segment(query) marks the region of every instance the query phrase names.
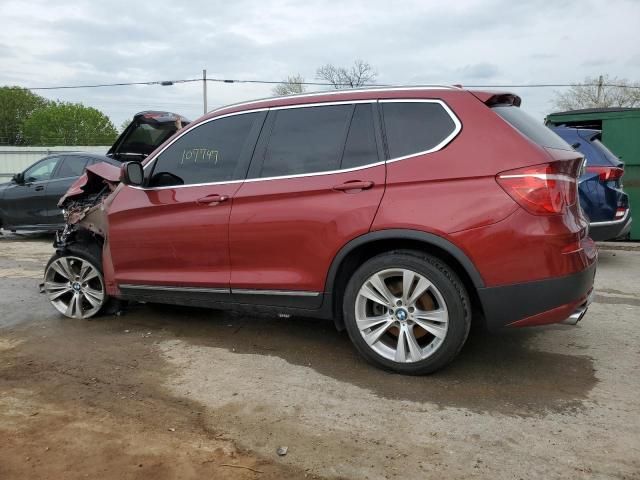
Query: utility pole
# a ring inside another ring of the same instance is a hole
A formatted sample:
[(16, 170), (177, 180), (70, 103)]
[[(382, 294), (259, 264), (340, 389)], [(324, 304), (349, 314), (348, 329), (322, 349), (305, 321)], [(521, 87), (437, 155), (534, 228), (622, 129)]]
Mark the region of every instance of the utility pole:
[(206, 69), (203, 69), (202, 77), (203, 85), (203, 113), (206, 114), (208, 110), (207, 105), (207, 84), (206, 73)]
[(597, 103), (599, 107), (601, 103), (603, 84), (603, 77), (601, 74), (599, 77), (597, 89)]

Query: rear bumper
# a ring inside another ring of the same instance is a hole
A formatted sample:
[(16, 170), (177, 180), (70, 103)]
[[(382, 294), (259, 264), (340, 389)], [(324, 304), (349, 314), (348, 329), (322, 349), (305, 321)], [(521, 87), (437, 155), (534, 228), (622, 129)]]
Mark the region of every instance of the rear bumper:
[(622, 218), (618, 220), (599, 222), (593, 222), (589, 224), (589, 236), (596, 241), (601, 241), (612, 240), (624, 236), (630, 231), (632, 220), (630, 213), (630, 209), (628, 209)]
[(589, 296), (592, 291), (596, 267), (596, 261), (580, 272), (566, 276), (524, 283), (478, 289), (478, 294), (484, 310), (486, 325), (489, 330), (498, 330), (504, 327), (516, 327), (540, 325), (563, 322), (588, 302)]

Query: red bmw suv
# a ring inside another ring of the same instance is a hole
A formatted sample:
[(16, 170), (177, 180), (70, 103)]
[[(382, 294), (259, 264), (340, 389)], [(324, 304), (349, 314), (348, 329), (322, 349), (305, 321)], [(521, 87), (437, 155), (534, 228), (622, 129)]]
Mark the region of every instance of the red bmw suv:
[(406, 374), (427, 374), (449, 363), (464, 345), (472, 321), (484, 322), (490, 329), (536, 325), (579, 320), (588, 307), (598, 257), (577, 199), (577, 179), (583, 166), (583, 157), (541, 123), (521, 112), (519, 97), (508, 93), (491, 93), (452, 87), (396, 87), (315, 93), (254, 101), (217, 109), (179, 131), (141, 163), (129, 162), (119, 168), (105, 164), (92, 165), (60, 201), (68, 224), (56, 237), (56, 252), (45, 269), (43, 289), (55, 308), (70, 318), (88, 318), (104, 310), (115, 301), (128, 300), (224, 308), (246, 308), (331, 319), (339, 329), (346, 329), (357, 350), (368, 360), (381, 367)]

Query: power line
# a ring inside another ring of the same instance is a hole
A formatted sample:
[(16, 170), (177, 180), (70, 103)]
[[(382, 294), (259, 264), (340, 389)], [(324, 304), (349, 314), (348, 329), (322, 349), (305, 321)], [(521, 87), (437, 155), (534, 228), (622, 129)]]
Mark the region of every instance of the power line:
[[(204, 79), (181, 79), (179, 80), (151, 81), (143, 82), (127, 82), (94, 84), (72, 85), (33, 87), (22, 87), (31, 90), (53, 90), (70, 89), (93, 88), (128, 86), (150, 86), (154, 85), (167, 86), (183, 83), (202, 82)], [(471, 88), (552, 88), (579, 87), (598, 86), (624, 88), (640, 89), (640, 85), (626, 85), (610, 83), (605, 83), (601, 84), (595, 83), (584, 84), (576, 83), (564, 83), (552, 84), (542, 83), (540, 84), (470, 84), (464, 86)], [(227, 83), (231, 84), (236, 83), (261, 84), (276, 84), (289, 83), (285, 81), (267, 80), (233, 79), (214, 78), (207, 78), (206, 81), (216, 83)], [(336, 84), (325, 82), (292, 82), (296, 84), (312, 86), (340, 86), (351, 87), (351, 84)], [(362, 87), (379, 87), (390, 86), (385, 84), (363, 84)]]

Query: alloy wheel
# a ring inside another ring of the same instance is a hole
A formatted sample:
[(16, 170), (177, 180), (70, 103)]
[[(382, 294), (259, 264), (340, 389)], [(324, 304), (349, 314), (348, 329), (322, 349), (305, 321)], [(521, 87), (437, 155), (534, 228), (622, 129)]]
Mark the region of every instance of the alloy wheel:
[(65, 256), (56, 259), (51, 262), (45, 271), (44, 290), (53, 306), (60, 312), (69, 318), (88, 318), (96, 314), (104, 304), (106, 298), (103, 278), (99, 270), (87, 260), (73, 256)]
[(382, 270), (370, 276), (362, 285), (356, 298), (355, 311), (356, 325), (362, 337), (372, 350), (384, 358), (401, 363), (409, 363), (421, 361), (432, 355), (442, 344), (448, 332), (449, 313), (442, 294), (435, 285), (424, 276), (414, 271), (403, 268)]

